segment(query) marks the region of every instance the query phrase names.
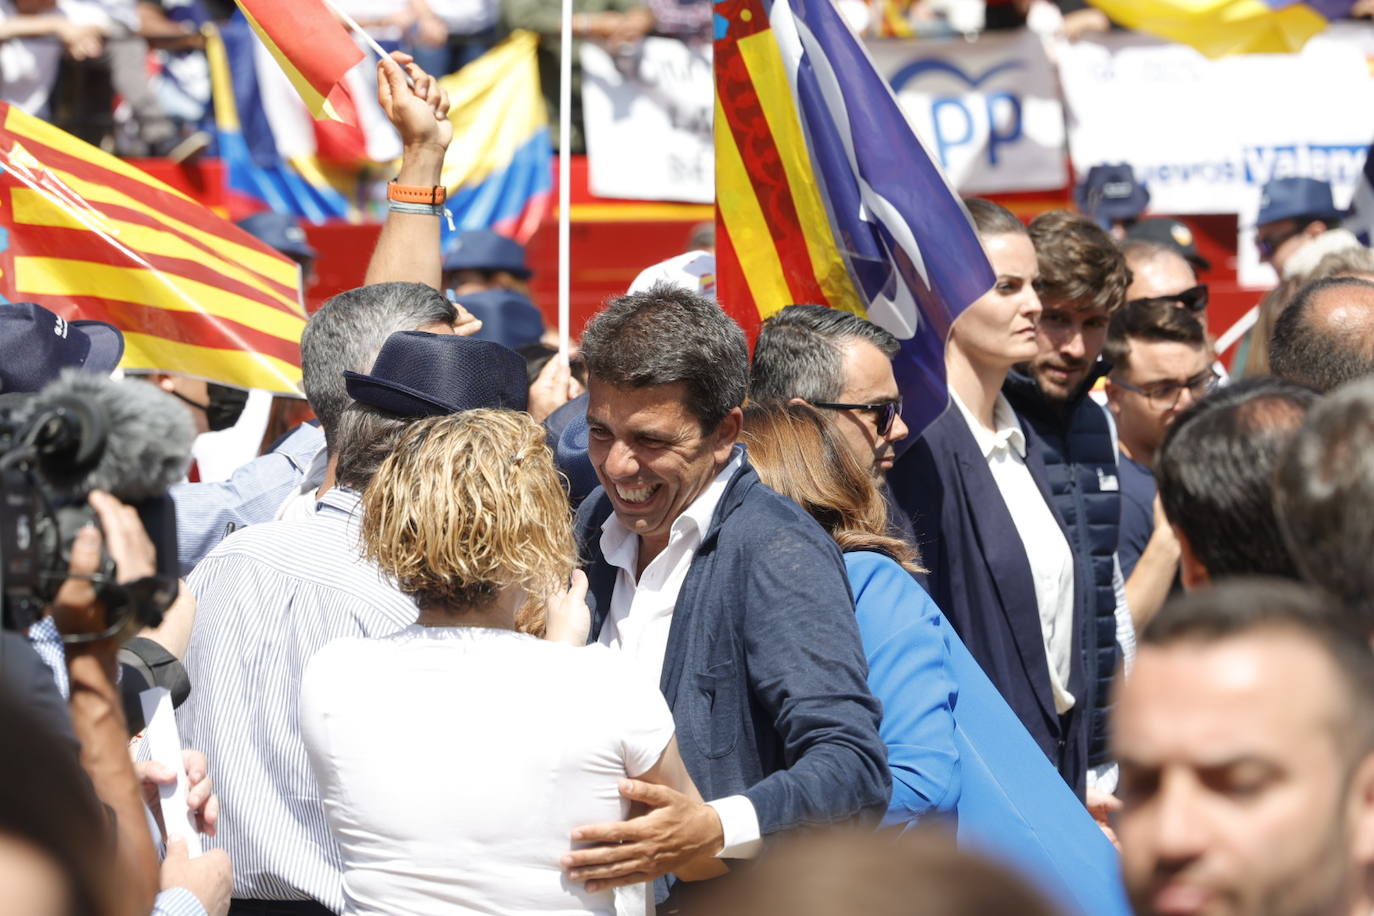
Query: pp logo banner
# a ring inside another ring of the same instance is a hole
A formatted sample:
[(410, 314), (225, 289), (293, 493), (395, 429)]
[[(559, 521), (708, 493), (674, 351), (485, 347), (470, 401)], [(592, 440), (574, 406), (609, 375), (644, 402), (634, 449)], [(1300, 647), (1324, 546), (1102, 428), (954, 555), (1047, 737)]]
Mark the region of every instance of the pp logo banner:
[(976, 42), (873, 41), (868, 46), (877, 66), (890, 83), (923, 143), (959, 191), (966, 193), (1058, 189), (1066, 184), (1063, 111), (1057, 95), (1050, 63), (1037, 36), (1026, 33), (981, 36)]

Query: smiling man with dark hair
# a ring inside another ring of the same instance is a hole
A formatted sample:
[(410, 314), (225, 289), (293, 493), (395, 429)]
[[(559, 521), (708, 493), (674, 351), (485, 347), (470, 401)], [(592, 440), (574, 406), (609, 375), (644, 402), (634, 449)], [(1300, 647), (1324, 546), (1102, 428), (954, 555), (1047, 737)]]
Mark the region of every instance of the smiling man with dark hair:
[(752, 858), (765, 838), (791, 829), (883, 812), (890, 788), (885, 749), (878, 735), (879, 707), (866, 686), (867, 671), (843, 560), (833, 540), (795, 504), (764, 486), (737, 444), (748, 377), (748, 354), (742, 330), (711, 301), (674, 287), (659, 286), (615, 300), (589, 323), (581, 340), (588, 376), (588, 451), (601, 485), (579, 508), (577, 531), (588, 571), (593, 640), (617, 650), (646, 682), (661, 689), (674, 715), (683, 761), (707, 804), (632, 779), (627, 797), (650, 805), (648, 815), (574, 831), (573, 842), (600, 844), (569, 853), (563, 860), (571, 878), (592, 890), (660, 878), (701, 853), (728, 858)]

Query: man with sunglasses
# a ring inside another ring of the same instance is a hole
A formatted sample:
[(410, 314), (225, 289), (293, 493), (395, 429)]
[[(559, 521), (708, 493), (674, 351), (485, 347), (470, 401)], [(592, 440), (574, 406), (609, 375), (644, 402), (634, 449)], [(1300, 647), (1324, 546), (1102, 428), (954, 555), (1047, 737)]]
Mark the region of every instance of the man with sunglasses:
[(794, 305), (784, 308), (764, 322), (757, 341), (752, 362), (749, 397), (754, 403), (803, 401), (831, 415), (841, 435), (860, 465), (871, 470), (880, 483), (895, 460), (895, 445), (909, 434), (901, 415), (902, 403), (890, 360), (900, 345), (894, 336), (870, 322), (846, 311), (815, 305)]
[(1358, 240), (1349, 231), (1339, 228), (1344, 213), (1334, 206), (1330, 182), (1304, 177), (1272, 179), (1264, 185), (1255, 225), (1255, 241), (1262, 262), (1270, 264), (1282, 279), (1309, 272), (1325, 254), (1358, 245)]
[(1192, 310), (1180, 307), (1169, 297), (1135, 299), (1113, 315), (1103, 356), (1113, 365), (1106, 384), (1107, 405), (1115, 419), (1120, 450), (1119, 475), (1122, 502), (1118, 554), (1126, 585), (1127, 602), (1138, 628), (1152, 617), (1172, 591), (1178, 591), (1179, 546), (1169, 525), (1163, 523), (1152, 469), (1156, 452), (1174, 419), (1215, 387), (1219, 376), (1211, 365), (1211, 351), (1202, 325)]

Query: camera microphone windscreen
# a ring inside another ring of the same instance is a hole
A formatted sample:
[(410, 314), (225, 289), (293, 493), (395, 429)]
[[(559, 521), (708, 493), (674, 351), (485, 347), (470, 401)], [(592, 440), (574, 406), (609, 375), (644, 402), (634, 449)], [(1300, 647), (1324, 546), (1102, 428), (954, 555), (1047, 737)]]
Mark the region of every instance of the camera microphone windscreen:
[(140, 502), (162, 494), (171, 486), (181, 480), (189, 464), (195, 429), (188, 411), (172, 397), (148, 382), (130, 379), (115, 381), (100, 375), (69, 370), (32, 398), (31, 409), (36, 412), (57, 408), (78, 415), (84, 411), (94, 416), (95, 422), (79, 425), (106, 429), (104, 447), (93, 467), (76, 484), (80, 490), (103, 489), (126, 503)]

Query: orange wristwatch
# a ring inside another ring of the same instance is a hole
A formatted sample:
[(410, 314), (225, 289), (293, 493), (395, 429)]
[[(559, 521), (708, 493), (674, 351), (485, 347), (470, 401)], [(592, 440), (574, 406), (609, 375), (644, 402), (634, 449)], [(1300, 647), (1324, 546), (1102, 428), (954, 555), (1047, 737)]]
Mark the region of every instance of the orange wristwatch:
[(446, 188), (442, 186), (416, 186), (402, 185), (393, 180), (388, 183), (387, 199), (391, 201), (436, 206), (444, 205), (446, 198)]

